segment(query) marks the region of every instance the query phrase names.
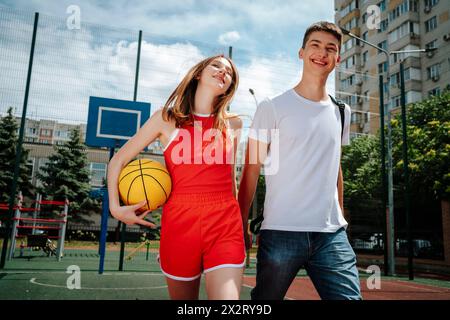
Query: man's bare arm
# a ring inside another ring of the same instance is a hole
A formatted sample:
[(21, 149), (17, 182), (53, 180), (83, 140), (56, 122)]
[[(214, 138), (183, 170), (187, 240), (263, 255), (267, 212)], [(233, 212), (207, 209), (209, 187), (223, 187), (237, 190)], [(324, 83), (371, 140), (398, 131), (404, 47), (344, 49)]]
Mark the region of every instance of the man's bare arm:
[(268, 144), (253, 139), (249, 139), (245, 156), (245, 161), (238, 194), (238, 200), (242, 217), (244, 233), (247, 247), (248, 249), (250, 247), (248, 231), (248, 220), (249, 212), (255, 193), (262, 165), (267, 155)]
[(339, 203), (343, 214), (344, 210), (344, 202), (343, 204), (344, 196), (344, 185), (342, 169), (341, 165), (339, 166), (338, 181), (337, 185), (338, 189), (338, 195)]

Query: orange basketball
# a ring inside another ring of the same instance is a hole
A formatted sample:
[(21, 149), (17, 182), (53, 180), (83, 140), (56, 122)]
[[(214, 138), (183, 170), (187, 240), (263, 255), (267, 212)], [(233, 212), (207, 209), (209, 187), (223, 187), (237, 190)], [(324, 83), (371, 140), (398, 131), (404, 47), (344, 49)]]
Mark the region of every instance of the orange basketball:
[(169, 173), (163, 164), (149, 159), (139, 159), (131, 162), (123, 168), (119, 176), (119, 183), (118, 187), (121, 200), (127, 205), (133, 205), (146, 200), (146, 205), (141, 208), (142, 211), (156, 209), (163, 205), (167, 200), (171, 192), (172, 184)]

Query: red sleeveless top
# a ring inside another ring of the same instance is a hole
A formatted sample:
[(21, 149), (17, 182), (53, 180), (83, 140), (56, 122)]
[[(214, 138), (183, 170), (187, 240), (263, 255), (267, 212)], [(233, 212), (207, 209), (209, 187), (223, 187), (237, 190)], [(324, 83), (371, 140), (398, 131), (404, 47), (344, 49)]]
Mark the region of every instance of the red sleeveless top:
[(213, 129), (214, 116), (202, 116), (194, 114), (194, 125), (186, 125), (175, 130), (167, 145), (164, 150), (164, 155), (166, 166), (171, 176), (172, 182), (172, 193), (178, 194), (183, 193), (226, 192), (232, 192), (232, 161), (234, 161), (232, 139), (226, 135), (225, 131), (221, 132), (217, 129)]

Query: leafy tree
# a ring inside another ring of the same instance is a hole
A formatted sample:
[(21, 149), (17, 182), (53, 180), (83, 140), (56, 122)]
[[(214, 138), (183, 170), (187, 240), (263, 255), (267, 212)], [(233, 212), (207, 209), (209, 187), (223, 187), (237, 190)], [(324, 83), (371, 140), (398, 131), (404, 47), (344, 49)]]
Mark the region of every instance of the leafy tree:
[[(424, 201), (429, 197), (435, 200), (450, 199), (450, 172), (449, 168), (450, 160), (450, 91), (447, 91), (440, 95), (432, 97), (421, 102), (409, 105), (407, 109), (407, 125), (408, 163), (411, 193), (414, 197), (418, 197)], [(392, 121), (393, 152), (395, 180), (403, 187), (404, 182), (403, 157), (402, 151), (403, 145), (401, 119), (401, 115), (397, 115)]]
[[(7, 112), (6, 116), (0, 119), (0, 202), (9, 202), (12, 183), (13, 179), (15, 165), (17, 142), (18, 144), (18, 125), (10, 107)], [(22, 146), (20, 162), (18, 182), (17, 185), (17, 191), (22, 191), (23, 195), (32, 195), (34, 190), (31, 183), (32, 167), (28, 165), (28, 159), (29, 151), (23, 148)]]
[(48, 163), (42, 168), (42, 172), (37, 175), (43, 185), (38, 189), (44, 196), (45, 199), (50, 198), (59, 201), (63, 201), (66, 197), (70, 202), (69, 212), (71, 221), (80, 222), (85, 222), (81, 214), (91, 214), (92, 211), (101, 212), (101, 207), (100, 200), (92, 199), (90, 196), (91, 187), (89, 181), (89, 172), (87, 168), (88, 162), (84, 144), (81, 141), (79, 128), (75, 128), (71, 133), (70, 141), (61, 146), (55, 146), (55, 153), (49, 157)]
[[(408, 145), (409, 181), (411, 205), (411, 215), (415, 236), (427, 238), (439, 245), (443, 244), (439, 229), (441, 221), (440, 201), (450, 199), (450, 175), (449, 171), (450, 155), (450, 94), (447, 90), (441, 95), (416, 103), (407, 106), (407, 127)], [(381, 174), (379, 132), (374, 136), (365, 136), (353, 139), (351, 145), (343, 148), (342, 164), (344, 177), (345, 206), (350, 209), (353, 226), (357, 224), (368, 226), (373, 225), (375, 216), (379, 218), (380, 225), (383, 224), (384, 209), (381, 200)], [(404, 209), (404, 194), (403, 149), (401, 114), (397, 114), (391, 121), (392, 129), (392, 142), (395, 218), (397, 232), (404, 232), (406, 215)], [(376, 214), (377, 209), (380, 214)]]
[(346, 209), (349, 209), (353, 225), (360, 225), (376, 227), (381, 232), (384, 219), (382, 207), (381, 178), (381, 169), (379, 136), (375, 136), (363, 135), (352, 140), (351, 145), (343, 147), (343, 152), (341, 161), (344, 180), (344, 205)]
[(343, 147), (342, 165), (344, 180), (344, 186), (345, 198), (350, 199), (372, 199), (380, 197), (381, 171), (379, 136), (374, 136), (364, 135), (357, 138), (353, 139), (351, 145)]

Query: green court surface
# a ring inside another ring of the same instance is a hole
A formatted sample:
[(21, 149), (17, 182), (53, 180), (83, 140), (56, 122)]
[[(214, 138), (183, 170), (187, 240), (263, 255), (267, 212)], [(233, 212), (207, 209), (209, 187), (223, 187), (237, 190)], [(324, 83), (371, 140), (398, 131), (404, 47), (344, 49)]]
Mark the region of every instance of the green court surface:
[[(120, 299), (125, 300), (148, 299), (165, 300), (169, 299), (165, 278), (160, 270), (155, 251), (148, 254), (145, 250), (138, 252), (129, 259), (124, 259), (123, 270), (118, 272), (120, 251), (108, 251), (106, 254), (103, 274), (98, 274), (99, 264), (99, 256), (97, 250), (66, 249), (63, 259), (58, 262), (55, 257), (48, 257), (41, 251), (33, 251), (26, 249), (23, 253), (23, 257), (19, 257), (20, 253), (16, 252), (14, 259), (7, 261), (5, 269), (0, 270), (0, 300), (12, 299), (17, 300), (71, 300), (75, 299), (98, 300)], [(68, 289), (74, 286), (73, 273), (67, 270), (72, 266), (77, 266), (80, 271), (80, 289)], [(250, 288), (244, 285), (241, 292), (241, 299), (250, 299)], [(200, 299), (206, 299), (206, 293), (204, 289), (204, 276), (202, 282), (200, 292)], [(250, 268), (245, 270), (247, 275), (255, 274), (254, 263)], [(124, 252), (126, 257), (133, 252), (131, 249)]]
[[(53, 257), (48, 257), (41, 251), (33, 251), (26, 249), (23, 253), (23, 257), (19, 257), (20, 252), (16, 252), (15, 258), (7, 262), (5, 268), (0, 271), (0, 300), (142, 300), (169, 300), (164, 274), (161, 273), (157, 259), (157, 250), (142, 250), (136, 251), (132, 248), (127, 248), (123, 266), (123, 271), (118, 271), (120, 251), (116, 250), (109, 250), (106, 254), (103, 274), (98, 274), (99, 262), (99, 256), (97, 250), (67, 248), (63, 259), (59, 262)], [(368, 290), (366, 283), (370, 274), (363, 269), (359, 269), (362, 292), (365, 299), (450, 299), (450, 282), (434, 279), (417, 278), (410, 283), (405, 277), (381, 277), (384, 289), (376, 291)], [(315, 299), (319, 298), (303, 269), (297, 276), (286, 297), (287, 299), (304, 300)], [(252, 257), (250, 267), (245, 269), (244, 278), (241, 294), (241, 300), (250, 300), (250, 291), (255, 282), (255, 259)], [(71, 271), (67, 271), (74, 266), (80, 270), (79, 284), (80, 288), (73, 288), (77, 284)], [(203, 275), (200, 290), (200, 299), (207, 299)]]

